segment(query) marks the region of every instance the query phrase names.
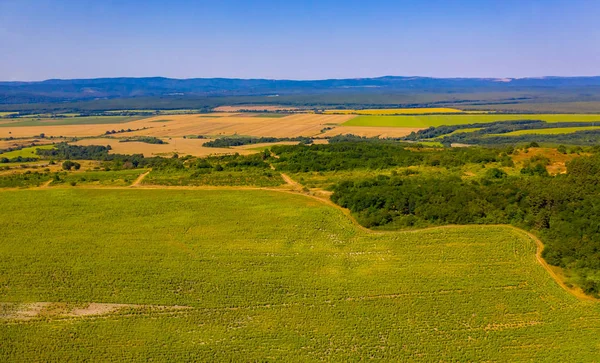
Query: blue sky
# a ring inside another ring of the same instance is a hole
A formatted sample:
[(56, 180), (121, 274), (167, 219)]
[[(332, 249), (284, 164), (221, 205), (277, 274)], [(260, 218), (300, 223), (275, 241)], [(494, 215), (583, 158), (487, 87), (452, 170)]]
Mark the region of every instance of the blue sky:
[(166, 1), (100, 0), (0, 0), (0, 80), (39, 80), (51, 78), (85, 78), (127, 76), (161, 76), (178, 78), (213, 77), (296, 79), (345, 78), (397, 75), (448, 77), (533, 77), (551, 75), (600, 75), (600, 0), (507, 0), (357, 1), (353, 0), (289, 1), (177, 0)]

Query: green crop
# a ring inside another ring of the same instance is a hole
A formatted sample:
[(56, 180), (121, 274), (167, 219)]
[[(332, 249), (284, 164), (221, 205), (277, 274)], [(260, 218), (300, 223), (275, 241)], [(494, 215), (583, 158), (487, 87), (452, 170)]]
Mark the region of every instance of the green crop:
[[(341, 211), (305, 196), (256, 190), (234, 191), (214, 190), (72, 189), (0, 191), (0, 297), (3, 302), (117, 303), (191, 307), (185, 310), (131, 309), (110, 315), (80, 318), (43, 317), (25, 321), (0, 318), (0, 361), (313, 361), (317, 360), (348, 361), (379, 359), (391, 361), (593, 361), (599, 358), (600, 305), (580, 301), (560, 288), (535, 258), (536, 244), (522, 233), (506, 227), (484, 226), (441, 228), (416, 232), (368, 233), (355, 226)], [(0, 312), (7, 316), (13, 308), (4, 308)]]

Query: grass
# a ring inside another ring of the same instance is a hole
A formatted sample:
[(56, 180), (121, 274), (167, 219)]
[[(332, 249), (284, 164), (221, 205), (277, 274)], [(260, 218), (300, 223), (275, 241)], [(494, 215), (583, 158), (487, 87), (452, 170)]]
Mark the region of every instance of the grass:
[(37, 148), (38, 149), (48, 150), (54, 148), (54, 145), (42, 145), (38, 146), (30, 147), (3, 153), (0, 154), (0, 159), (5, 157), (9, 159), (15, 158), (20, 156), (30, 158), (35, 157), (39, 157), (36, 152)]
[[(461, 133), (465, 133), (478, 131), (482, 129), (483, 128), (466, 128), (464, 129), (460, 129), (456, 130), (449, 134), (448, 135), (458, 134)], [(446, 136), (445, 134), (444, 136)]]
[(132, 169), (130, 170), (108, 171), (92, 171), (68, 172), (61, 173), (59, 176), (60, 180), (53, 180), (50, 186), (52, 187), (61, 186), (75, 186), (75, 187), (83, 185), (91, 186), (129, 186), (135, 181), (138, 176), (148, 171), (144, 169)]
[(387, 115), (410, 114), (422, 114), (445, 113), (462, 113), (463, 111), (458, 109), (450, 108), (397, 108), (393, 109), (374, 109), (352, 110), (327, 110), (323, 113), (328, 114), (347, 114), (370, 115)]
[(180, 186), (246, 186), (273, 187), (285, 183), (278, 173), (268, 169), (249, 168), (241, 170), (232, 170), (214, 171), (211, 169), (202, 169), (192, 170), (188, 169), (182, 170), (154, 170), (144, 179), (143, 183), (153, 185)]
[(385, 127), (405, 127), (418, 128), (435, 127), (445, 125), (449, 125), (479, 123), (514, 120), (541, 120), (549, 122), (597, 122), (600, 126), (600, 114), (463, 114), (459, 115), (434, 115), (412, 116), (358, 116), (342, 124), (344, 126), (362, 126)]
[(14, 122), (0, 123), (0, 127), (13, 127), (36, 126), (46, 126), (69, 125), (78, 125), (101, 124), (120, 124), (147, 118), (144, 116), (137, 116), (133, 117), (129, 116), (86, 116), (82, 117), (51, 118), (46, 119), (42, 118), (17, 118)]
[(560, 128), (540, 129), (526, 130), (522, 130), (501, 134), (503, 136), (513, 136), (533, 134), (567, 134), (576, 132), (581, 131), (596, 130), (600, 129), (600, 126), (591, 126), (587, 127), (574, 127)]
[(423, 145), (423, 146), (434, 147), (444, 147), (442, 146), (444, 145), (437, 141), (419, 141), (416, 143)]
[(5, 302), (117, 303), (188, 306), (192, 308), (178, 312), (145, 311), (114, 314), (106, 318), (41, 318), (25, 322), (0, 320), (0, 360), (5, 361), (241, 361), (273, 360), (292, 361), (381, 359), (391, 361), (595, 361), (599, 355), (600, 308), (596, 303), (579, 301), (561, 289), (535, 259), (535, 243), (512, 228), (477, 226), (374, 235), (359, 231), (340, 211), (300, 195), (260, 191), (128, 190), (52, 189), (48, 190), (0, 192), (2, 228), (0, 232), (0, 295)]
[(18, 114), (18, 112), (0, 112), (0, 117), (4, 117), (12, 115)]

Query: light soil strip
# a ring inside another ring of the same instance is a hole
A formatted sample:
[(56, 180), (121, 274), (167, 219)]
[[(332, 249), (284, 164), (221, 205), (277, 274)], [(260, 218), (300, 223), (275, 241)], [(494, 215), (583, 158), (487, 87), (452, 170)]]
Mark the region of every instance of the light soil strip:
[(68, 318), (93, 317), (104, 316), (117, 313), (126, 309), (149, 309), (153, 311), (167, 311), (189, 309), (193, 308), (185, 306), (142, 305), (130, 304), (98, 303), (78, 304), (74, 304), (51, 302), (36, 302), (34, 303), (0, 303), (1, 310), (5, 312), (0, 315), (0, 320), (27, 321), (39, 318), (65, 319)]
[(143, 180), (143, 179), (152, 171), (150, 170), (138, 176), (134, 182), (129, 186), (132, 187), (136, 187), (140, 186)]

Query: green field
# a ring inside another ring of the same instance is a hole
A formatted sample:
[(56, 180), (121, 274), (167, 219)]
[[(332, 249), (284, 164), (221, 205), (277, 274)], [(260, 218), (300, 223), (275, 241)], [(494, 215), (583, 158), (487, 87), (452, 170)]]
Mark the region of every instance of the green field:
[(558, 128), (540, 129), (522, 130), (501, 134), (503, 136), (513, 136), (533, 134), (567, 134), (582, 131), (596, 130), (600, 129), (600, 126), (591, 126), (587, 127), (576, 127)]
[(92, 171), (64, 172), (59, 175), (59, 180), (54, 179), (50, 186), (52, 187), (76, 184), (74, 186), (88, 185), (107, 186), (130, 186), (137, 178), (148, 170), (142, 169), (132, 169), (130, 170), (108, 171)]
[(450, 125), (480, 123), (515, 120), (540, 120), (548, 122), (597, 122), (600, 126), (600, 114), (465, 114), (459, 115), (436, 115), (414, 116), (359, 116), (348, 121), (342, 124), (344, 126), (364, 126), (387, 127), (404, 127), (417, 128), (436, 127), (444, 125)]
[(0, 123), (0, 127), (12, 127), (35, 126), (46, 126), (69, 125), (107, 124), (118, 124), (125, 123), (142, 119), (147, 117), (143, 116), (84, 116), (82, 117), (49, 118), (22, 118), (14, 119), (15, 121)]
[(0, 158), (6, 158), (10, 159), (15, 158), (20, 156), (23, 157), (38, 157), (37, 153), (36, 152), (37, 149), (50, 149), (54, 148), (54, 145), (39, 145), (41, 146), (30, 147), (3, 153), (0, 153)]
[(0, 321), (0, 361), (317, 361), (352, 361), (375, 359), (394, 361), (593, 361), (599, 359), (600, 304), (579, 301), (561, 289), (535, 259), (535, 243), (520, 232), (504, 227), (463, 227), (370, 235), (355, 227), (342, 212), (305, 196), (265, 191), (236, 191), (52, 189), (0, 192), (2, 228), (0, 232), (0, 295), (3, 302), (59, 302), (82, 305), (92, 302), (191, 307), (184, 310), (132, 309), (103, 316), (63, 317), (46, 312), (45, 316), (25, 321), (5, 318), (20, 307), (4, 304)]

